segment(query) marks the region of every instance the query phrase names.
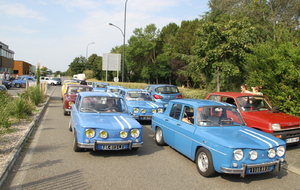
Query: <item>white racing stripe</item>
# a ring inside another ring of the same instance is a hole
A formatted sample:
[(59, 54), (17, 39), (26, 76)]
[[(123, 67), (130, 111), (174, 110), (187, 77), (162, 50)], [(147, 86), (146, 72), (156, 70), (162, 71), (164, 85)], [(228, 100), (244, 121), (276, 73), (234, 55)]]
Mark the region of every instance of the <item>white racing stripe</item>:
[(130, 123), (122, 116), (119, 117), (127, 124), (127, 125), (130, 130), (132, 127)]
[(247, 131), (257, 135), (265, 138), (275, 143), (277, 147), (278, 145), (279, 147), (279, 143), (273, 139), (270, 138), (256, 132), (252, 131), (248, 129), (244, 129)]
[(261, 138), (257, 136), (246, 131), (240, 130), (240, 131), (253, 137), (269, 145), (270, 148), (272, 148), (272, 144)]
[(125, 128), (123, 124), (121, 122), (117, 117), (118, 116), (114, 116), (114, 119), (118, 122), (121, 127), (121, 130), (124, 130)]
[(153, 108), (157, 108), (158, 106), (152, 102), (147, 102), (147, 104), (151, 106)]

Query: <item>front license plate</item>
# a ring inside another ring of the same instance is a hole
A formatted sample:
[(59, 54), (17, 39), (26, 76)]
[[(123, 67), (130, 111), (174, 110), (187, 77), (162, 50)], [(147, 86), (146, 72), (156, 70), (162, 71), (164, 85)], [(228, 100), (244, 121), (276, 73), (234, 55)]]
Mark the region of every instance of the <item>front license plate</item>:
[(286, 139), (286, 143), (292, 143), (299, 142), (299, 137), (293, 137), (295, 138), (290, 138)]
[(104, 145), (103, 148), (103, 150), (119, 150), (124, 149), (124, 145)]
[(270, 166), (262, 166), (264, 167), (260, 167), (250, 168), (250, 173), (258, 173), (270, 171)]
[(152, 117), (150, 116), (140, 116), (140, 120), (151, 120)]

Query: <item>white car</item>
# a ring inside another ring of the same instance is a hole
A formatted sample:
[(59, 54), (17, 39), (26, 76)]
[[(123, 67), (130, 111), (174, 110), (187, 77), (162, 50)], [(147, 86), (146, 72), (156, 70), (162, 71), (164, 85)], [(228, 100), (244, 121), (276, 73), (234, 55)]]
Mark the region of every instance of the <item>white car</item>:
[(40, 82), (46, 82), (51, 85), (56, 85), (54, 86), (59, 85), (59, 81), (51, 79), (48, 77), (40, 77)]

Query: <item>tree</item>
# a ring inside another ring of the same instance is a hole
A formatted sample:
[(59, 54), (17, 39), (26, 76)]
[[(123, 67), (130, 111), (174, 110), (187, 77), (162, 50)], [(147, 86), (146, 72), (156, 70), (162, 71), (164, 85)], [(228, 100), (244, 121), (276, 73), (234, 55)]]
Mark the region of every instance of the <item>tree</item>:
[(80, 73), (84, 73), (83, 72), (86, 68), (86, 62), (85, 57), (81, 56), (80, 57), (76, 57), (73, 61), (74, 62), (71, 62), (69, 66), (70, 74), (72, 75)]

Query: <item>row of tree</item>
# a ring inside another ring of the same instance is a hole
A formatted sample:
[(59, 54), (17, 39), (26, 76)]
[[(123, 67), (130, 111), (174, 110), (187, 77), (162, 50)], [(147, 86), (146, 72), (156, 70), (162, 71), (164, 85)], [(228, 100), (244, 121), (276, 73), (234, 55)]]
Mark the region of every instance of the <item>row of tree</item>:
[[(240, 91), (240, 84), (246, 84), (250, 86), (263, 86), (262, 92), (270, 97), (273, 103), (283, 111), (296, 115), (300, 115), (300, 98), (299, 93), (300, 67), (300, 33), (299, 29), (300, 5), (300, 0), (209, 0), (210, 11), (199, 18), (189, 21), (182, 21), (180, 26), (174, 23), (169, 24), (160, 30), (154, 24), (150, 24), (144, 28), (136, 28), (125, 46), (125, 82), (168, 83), (213, 91)], [(107, 73), (102, 70), (102, 57), (93, 53), (87, 60), (83, 57), (77, 57), (69, 66), (69, 75), (85, 72), (90, 76), (104, 81)], [(112, 47), (111, 53), (122, 53), (123, 46)], [(116, 76), (116, 72), (109, 72), (109, 80)]]

